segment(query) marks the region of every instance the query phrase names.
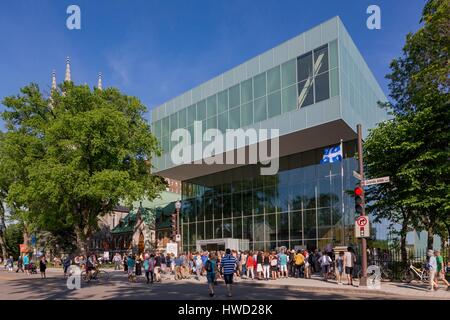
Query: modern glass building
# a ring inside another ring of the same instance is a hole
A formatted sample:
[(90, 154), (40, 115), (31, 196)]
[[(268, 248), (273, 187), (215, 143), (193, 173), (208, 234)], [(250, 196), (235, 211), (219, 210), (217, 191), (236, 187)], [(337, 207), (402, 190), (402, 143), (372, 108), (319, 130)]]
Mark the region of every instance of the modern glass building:
[[(387, 113), (376, 104), (387, 99), (339, 18), (335, 17), (327, 21), (155, 108), (152, 114), (152, 129), (164, 149), (162, 156), (154, 159), (154, 173), (182, 181), (182, 243), (184, 250), (196, 250), (199, 240), (228, 238), (248, 240), (249, 249), (272, 249), (280, 246), (322, 248), (327, 245), (346, 245), (354, 242), (353, 226), (355, 217), (353, 199), (347, 190), (353, 190), (356, 183), (351, 171), (358, 169), (354, 156), (356, 147), (356, 124), (362, 124), (364, 137), (368, 129), (387, 119)], [(223, 132), (227, 129), (279, 129), (280, 168), (276, 175), (261, 176), (258, 164), (236, 165), (174, 164), (170, 156), (172, 147), (179, 142), (171, 142), (171, 133), (178, 128), (186, 128), (194, 135), (194, 121), (201, 121), (203, 129), (217, 128)], [(324, 148), (337, 145), (343, 140), (344, 161), (330, 164), (320, 164)]]

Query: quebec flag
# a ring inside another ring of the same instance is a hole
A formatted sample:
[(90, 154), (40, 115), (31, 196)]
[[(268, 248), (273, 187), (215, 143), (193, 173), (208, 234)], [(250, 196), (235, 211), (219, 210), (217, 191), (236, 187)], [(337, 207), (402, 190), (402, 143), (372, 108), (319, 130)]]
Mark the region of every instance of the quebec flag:
[(342, 160), (343, 156), (341, 145), (339, 145), (332, 148), (326, 148), (324, 151), (323, 157), (321, 161), (319, 162), (322, 164), (337, 162)]

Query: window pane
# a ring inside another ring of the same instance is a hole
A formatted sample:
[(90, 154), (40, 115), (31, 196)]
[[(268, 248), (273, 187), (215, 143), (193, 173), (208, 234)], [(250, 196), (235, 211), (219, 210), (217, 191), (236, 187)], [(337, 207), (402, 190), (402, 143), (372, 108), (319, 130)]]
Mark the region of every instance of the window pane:
[(298, 84), (299, 92), (298, 101), (299, 107), (310, 105), (314, 103), (313, 88), (313, 83), (312, 79), (308, 79), (308, 80), (303, 81)]
[(242, 216), (242, 194), (240, 193), (233, 193), (232, 197), (233, 203), (233, 217), (238, 217)]
[(334, 69), (330, 71), (330, 80), (331, 86), (330, 91), (331, 91), (330, 95), (331, 97), (335, 96), (339, 94), (339, 74), (338, 69)]
[(314, 51), (314, 74), (316, 75), (326, 71), (328, 71), (328, 46), (326, 45), (324, 46), (319, 48), (315, 50)]
[(329, 56), (330, 64), (330, 69), (334, 68), (338, 66), (338, 58), (337, 41), (335, 40), (329, 43), (329, 52), (330, 58)]
[(264, 215), (254, 216), (254, 241), (264, 241)]
[(304, 228), (305, 232), (305, 239), (315, 239), (317, 238), (316, 231), (317, 231), (316, 224), (316, 211), (317, 210), (314, 209), (310, 210), (306, 210), (304, 211), (305, 219), (304, 217), (305, 224)]
[(158, 138), (162, 137), (161, 136), (161, 120), (154, 122), (153, 125), (153, 129), (152, 131), (154, 135)]
[(256, 100), (255, 99), (254, 106), (254, 121), (255, 123), (266, 120), (267, 118), (266, 102), (266, 98), (264, 97)]
[(261, 74), (254, 77), (254, 82), (255, 92), (254, 90), (255, 95), (255, 99), (263, 96), (266, 95), (266, 74), (264, 73)]
[(295, 83), (296, 83), (296, 60), (292, 60), (282, 64), (282, 84), (283, 88)]
[(291, 111), (296, 109), (297, 103), (297, 94), (296, 85), (290, 87), (282, 90), (282, 109), (283, 113), (286, 112)]
[(326, 209), (322, 209), (318, 210), (318, 228), (319, 226), (318, 233), (318, 237), (321, 238), (333, 238), (331, 220), (331, 210), (332, 209), (328, 208)]
[(196, 118), (196, 105), (193, 105), (188, 107), (188, 121), (187, 126), (192, 126)]
[(252, 79), (250, 79), (243, 82), (242, 81), (241, 88), (241, 96), (242, 104), (243, 104), (252, 100), (253, 100), (253, 96)]
[(269, 241), (272, 242), (276, 241), (276, 216), (275, 214), (265, 215), (265, 241)]
[(197, 222), (197, 239), (199, 240), (203, 240), (204, 238), (204, 222)]
[(250, 215), (250, 217), (244, 217), (243, 220), (243, 239), (247, 239), (251, 241), (253, 241), (253, 219)]
[(228, 90), (226, 90), (219, 93), (218, 94), (218, 113), (221, 113), (227, 110), (228, 110)]
[(233, 221), (233, 238), (238, 239), (242, 239), (242, 218), (234, 218)]
[(209, 221), (205, 222), (205, 239), (212, 239), (214, 238), (213, 231), (213, 223), (212, 221)]
[(223, 222), (223, 237), (226, 238), (231, 238), (232, 236), (232, 226), (231, 219), (224, 219)]
[(223, 208), (222, 206), (223, 214), (223, 218), (231, 218), (231, 217), (232, 197), (229, 193), (228, 195), (223, 195)]
[(217, 97), (215, 94), (207, 99), (207, 117), (209, 117), (213, 116), (217, 114)]
[(312, 76), (312, 53), (310, 52), (308, 53), (303, 55), (298, 58), (298, 71), (297, 69), (298, 76), (298, 80), (299, 82), (307, 79)]
[(196, 119), (200, 121), (206, 119), (206, 100), (204, 100), (197, 103), (197, 115)]
[(176, 129), (178, 128), (178, 113), (175, 113), (170, 116), (170, 134)]
[(320, 75), (315, 78), (315, 98), (316, 102), (322, 101), (328, 99), (329, 99), (330, 94), (329, 93), (329, 73), (327, 72)]
[(196, 223), (190, 223), (189, 225), (188, 223), (189, 233), (189, 242), (191, 245), (196, 243)]
[(273, 68), (268, 71), (267, 72), (267, 84), (268, 88), (267, 92), (269, 93), (280, 89), (281, 87), (280, 71), (280, 67), (278, 66), (274, 68)]
[(222, 234), (223, 228), (222, 221), (221, 219), (219, 220), (215, 220), (213, 221), (214, 233), (214, 237), (218, 238), (222, 238), (223, 236), (223, 232)]
[(278, 91), (268, 96), (268, 117), (270, 118), (281, 114), (281, 93), (282, 92)]
[(277, 222), (278, 236), (278, 240), (289, 240), (289, 215), (287, 212), (283, 212), (285, 213), (277, 214)]
[(163, 136), (165, 137), (162, 137), (161, 141), (163, 152), (164, 153), (168, 153), (170, 149), (170, 138), (167, 136)]
[(234, 86), (229, 89), (229, 107), (230, 109), (240, 104), (240, 88), (239, 84)]
[(303, 238), (302, 233), (302, 212), (300, 211), (293, 211), (289, 213), (290, 219), (290, 225), (291, 239), (301, 239)]
[(169, 117), (166, 117), (162, 119), (162, 136), (168, 136), (170, 131), (170, 121)]
[(217, 116), (213, 116), (215, 117), (212, 117), (208, 119), (207, 120), (207, 129), (213, 129), (217, 128)]
[(187, 112), (187, 108), (185, 108), (179, 111), (179, 127), (181, 128), (185, 128), (187, 125), (187, 118), (186, 120)]
[(228, 126), (228, 112), (224, 112), (226, 113), (219, 114), (218, 119), (218, 128), (224, 135)]
[(229, 111), (229, 128), (232, 129), (236, 129), (240, 127), (240, 106)]
[(243, 127), (249, 125), (253, 123), (253, 103), (251, 102), (241, 106), (241, 126)]

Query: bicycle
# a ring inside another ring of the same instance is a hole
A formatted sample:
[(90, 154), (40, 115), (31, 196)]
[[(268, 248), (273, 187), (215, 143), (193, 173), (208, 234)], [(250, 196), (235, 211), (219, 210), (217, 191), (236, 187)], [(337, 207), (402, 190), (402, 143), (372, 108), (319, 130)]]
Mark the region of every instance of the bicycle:
[(428, 283), (430, 278), (429, 277), (429, 271), (425, 268), (418, 268), (413, 265), (412, 262), (409, 262), (409, 266), (401, 273), (400, 278), (401, 282), (411, 283), (416, 277), (420, 280), (425, 283)]
[(90, 269), (87, 273), (84, 269), (81, 273), (81, 278), (84, 282), (88, 283), (92, 280), (96, 280), (100, 283), (103, 283), (109, 281), (109, 276), (108, 272), (105, 271), (100, 269), (97, 265), (93, 271), (93, 273)]

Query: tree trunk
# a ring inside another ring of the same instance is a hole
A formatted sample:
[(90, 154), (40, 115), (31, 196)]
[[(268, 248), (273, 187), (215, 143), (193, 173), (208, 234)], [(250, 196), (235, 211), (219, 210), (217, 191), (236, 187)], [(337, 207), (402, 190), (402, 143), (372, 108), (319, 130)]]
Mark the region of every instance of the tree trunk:
[(3, 261), (5, 261), (7, 258), (6, 239), (5, 234), (4, 232), (0, 232), (0, 244), (2, 256)]
[(6, 238), (6, 234), (5, 236), (6, 230), (6, 226), (4, 218), (5, 214), (5, 210), (1, 201), (0, 202), (0, 244), (3, 261), (5, 261), (7, 258)]
[(432, 251), (433, 247), (433, 243), (434, 235), (433, 228), (431, 227), (429, 227), (427, 231), (427, 249), (431, 249)]
[(77, 247), (80, 252), (80, 254), (86, 255), (88, 252), (87, 253), (88, 245), (87, 237), (84, 233), (82, 228), (76, 227), (75, 230)]
[(400, 240), (401, 258), (402, 264), (406, 266), (408, 257), (407, 254), (406, 243), (406, 239), (408, 226), (406, 222), (404, 221), (402, 225), (401, 233), (400, 235), (401, 239)]

